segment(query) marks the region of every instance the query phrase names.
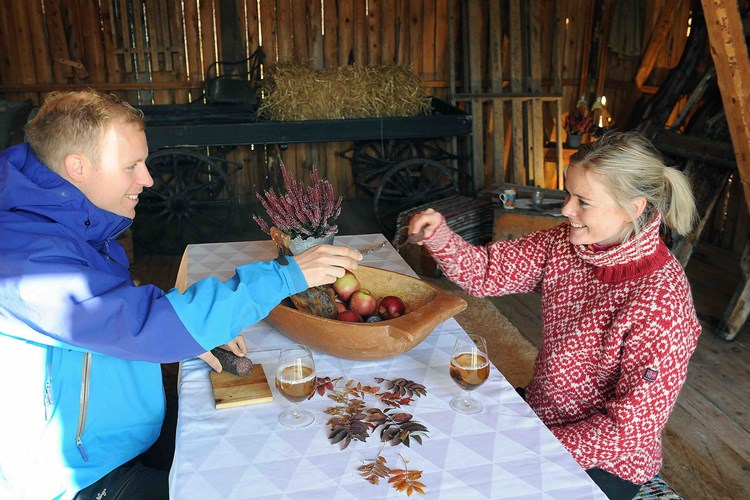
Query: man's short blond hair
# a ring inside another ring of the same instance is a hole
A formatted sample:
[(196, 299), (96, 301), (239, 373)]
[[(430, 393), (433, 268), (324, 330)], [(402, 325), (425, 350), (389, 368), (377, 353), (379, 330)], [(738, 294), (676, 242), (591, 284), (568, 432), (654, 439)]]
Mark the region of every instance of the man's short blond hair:
[(92, 90), (66, 92), (54, 92), (48, 95), (37, 113), (28, 123), (26, 129), (26, 140), (30, 145), (39, 160), (52, 170), (59, 173), (66, 156), (70, 154), (83, 154), (98, 166), (101, 156), (101, 149), (105, 135), (115, 120), (122, 120), (126, 123), (133, 124), (141, 129), (145, 128), (143, 113), (115, 95), (102, 93)]

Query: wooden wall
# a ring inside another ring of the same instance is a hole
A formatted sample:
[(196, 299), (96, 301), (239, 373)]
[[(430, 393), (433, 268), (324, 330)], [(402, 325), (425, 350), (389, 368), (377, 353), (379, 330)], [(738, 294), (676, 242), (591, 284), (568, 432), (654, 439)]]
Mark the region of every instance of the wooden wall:
[[(423, 80), (428, 92), (467, 109), (475, 116), (474, 181), (477, 189), (506, 181), (552, 188), (560, 187), (559, 165), (555, 164), (556, 123), (583, 95), (590, 105), (598, 95), (605, 95), (616, 126), (625, 126), (632, 110), (657, 89), (669, 69), (678, 62), (686, 38), (690, 7), (689, 0), (501, 0), (83, 0), (32, 0), (1, 3), (0, 21), (0, 99), (38, 102), (51, 90), (92, 87), (119, 93), (135, 104), (187, 103), (202, 98), (204, 73), (214, 61), (244, 59), (262, 44), (267, 55), (266, 70), (279, 62), (302, 61), (319, 68), (348, 64), (361, 65), (394, 64), (410, 66)], [(280, 154), (300, 178), (314, 163), (346, 198), (360, 197), (353, 184), (349, 161), (337, 155), (351, 143), (293, 145)], [(253, 202), (255, 192), (264, 188), (274, 166), (265, 147), (234, 150), (230, 157), (246, 166), (233, 180), (241, 202)]]

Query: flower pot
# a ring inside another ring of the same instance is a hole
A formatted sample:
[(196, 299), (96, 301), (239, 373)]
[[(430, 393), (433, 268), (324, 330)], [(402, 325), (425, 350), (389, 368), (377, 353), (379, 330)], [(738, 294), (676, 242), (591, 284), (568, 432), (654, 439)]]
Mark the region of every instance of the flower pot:
[(333, 244), (334, 238), (334, 234), (330, 234), (323, 237), (316, 238), (314, 237), (307, 237), (305, 238), (299, 237), (289, 239), (289, 249), (294, 256), (314, 246), (321, 244)]
[(321, 244), (333, 244), (335, 234), (330, 234), (320, 238), (308, 237), (298, 237), (292, 238), (287, 234), (273, 226), (270, 230), (270, 234), (272, 239), (279, 249), (280, 255), (296, 255), (314, 246)]
[(573, 134), (569, 134), (568, 137), (567, 143), (570, 148), (578, 148), (581, 144), (582, 139), (583, 135)]

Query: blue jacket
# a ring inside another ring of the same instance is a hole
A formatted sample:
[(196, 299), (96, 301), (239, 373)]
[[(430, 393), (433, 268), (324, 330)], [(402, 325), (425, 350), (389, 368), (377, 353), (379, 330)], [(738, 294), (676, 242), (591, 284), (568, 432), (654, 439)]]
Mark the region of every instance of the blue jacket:
[(135, 286), (130, 278), (126, 254), (115, 238), (131, 225), (131, 220), (96, 207), (73, 185), (41, 164), (26, 143), (0, 152), (0, 399), (4, 408), (0, 413), (0, 497), (67, 498), (149, 448), (158, 437), (164, 414), (164, 397), (159, 363), (173, 362), (192, 357), (235, 338), (241, 329), (262, 319), (282, 298), (308, 288), (304, 276), (292, 258), (285, 267), (276, 262), (248, 264), (237, 268), (234, 276), (225, 283), (215, 279), (202, 280), (181, 294), (175, 289), (165, 292), (153, 286)]

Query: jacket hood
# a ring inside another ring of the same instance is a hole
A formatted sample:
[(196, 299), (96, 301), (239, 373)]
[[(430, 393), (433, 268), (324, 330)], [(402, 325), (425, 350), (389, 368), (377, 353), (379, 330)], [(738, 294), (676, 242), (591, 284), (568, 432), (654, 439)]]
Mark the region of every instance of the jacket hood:
[(42, 164), (36, 156), (28, 143), (22, 143), (0, 152), (0, 213), (4, 214), (8, 212), (23, 213), (29, 218), (42, 217), (60, 224), (75, 232), (95, 247), (109, 239), (118, 235), (133, 223), (131, 219), (99, 208), (89, 201), (82, 192), (68, 181)]

